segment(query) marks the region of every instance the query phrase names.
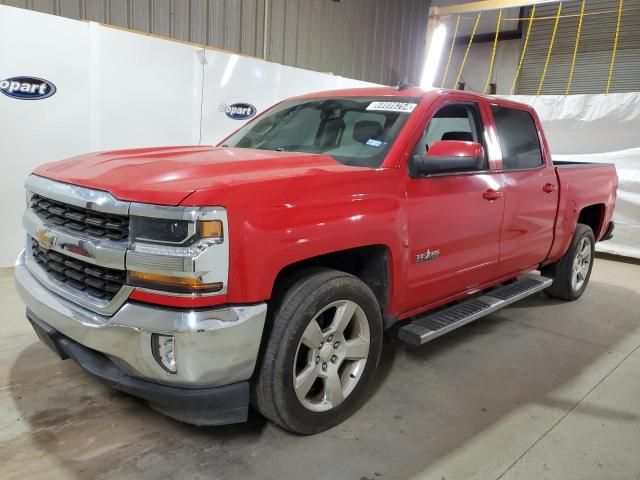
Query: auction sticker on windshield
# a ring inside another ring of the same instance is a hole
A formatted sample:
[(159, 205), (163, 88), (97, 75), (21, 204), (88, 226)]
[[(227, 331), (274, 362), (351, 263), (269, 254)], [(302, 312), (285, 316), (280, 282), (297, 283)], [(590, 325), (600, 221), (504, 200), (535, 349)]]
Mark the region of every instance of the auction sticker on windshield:
[(366, 110), (371, 111), (385, 111), (405, 113), (411, 113), (415, 108), (417, 104), (415, 103), (400, 102), (378, 101), (374, 101), (367, 106)]

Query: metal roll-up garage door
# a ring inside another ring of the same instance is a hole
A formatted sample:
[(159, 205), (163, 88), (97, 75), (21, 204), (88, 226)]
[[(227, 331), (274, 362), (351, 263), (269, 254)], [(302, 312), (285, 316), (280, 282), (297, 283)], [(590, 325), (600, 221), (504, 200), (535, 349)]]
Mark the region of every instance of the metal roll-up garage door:
[[(570, 94), (605, 93), (616, 27), (618, 0), (587, 0), (580, 41)], [(619, 35), (617, 52), (610, 92), (640, 91), (640, 0), (624, 0), (624, 8)], [(563, 3), (562, 15), (575, 15), (560, 20), (551, 58), (541, 94), (565, 94), (575, 43), (581, 4), (580, 0)], [(518, 94), (536, 94), (544, 66), (553, 29), (558, 3), (537, 6), (535, 17), (551, 17), (545, 20), (540, 19), (534, 22), (519, 81)], [(612, 13), (596, 15), (587, 15), (590, 13), (608, 11)]]

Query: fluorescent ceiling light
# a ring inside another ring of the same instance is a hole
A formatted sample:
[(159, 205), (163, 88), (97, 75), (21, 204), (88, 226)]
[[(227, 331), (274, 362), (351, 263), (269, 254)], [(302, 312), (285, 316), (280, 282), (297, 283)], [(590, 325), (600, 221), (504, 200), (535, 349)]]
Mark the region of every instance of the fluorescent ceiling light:
[(439, 66), (445, 44), (447, 31), (445, 25), (439, 25), (435, 30), (430, 43), (424, 65), (420, 86), (421, 88), (426, 89), (433, 87), (434, 79)]

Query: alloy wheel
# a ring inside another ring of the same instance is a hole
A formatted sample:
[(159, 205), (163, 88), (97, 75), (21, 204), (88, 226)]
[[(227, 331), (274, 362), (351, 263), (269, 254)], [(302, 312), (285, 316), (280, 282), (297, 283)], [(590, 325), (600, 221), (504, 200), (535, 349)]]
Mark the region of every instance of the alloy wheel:
[(578, 245), (572, 266), (572, 270), (571, 281), (572, 287), (575, 291), (580, 290), (586, 281), (591, 263), (592, 255), (592, 247), (589, 238), (584, 237), (580, 241)]
[(348, 300), (341, 300), (328, 304), (317, 313), (305, 329), (297, 348), (293, 369), (294, 390), (298, 399), (306, 409), (316, 412), (324, 412), (339, 406), (355, 388), (362, 376), (370, 349), (370, 332), (368, 320), (362, 308), (355, 302)]

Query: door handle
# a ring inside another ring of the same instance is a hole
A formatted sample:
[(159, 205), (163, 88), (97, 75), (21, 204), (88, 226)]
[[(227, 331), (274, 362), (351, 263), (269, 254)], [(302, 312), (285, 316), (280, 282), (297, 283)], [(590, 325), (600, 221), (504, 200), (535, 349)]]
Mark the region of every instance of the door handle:
[(546, 183), (543, 187), (543, 191), (547, 193), (551, 193), (555, 191), (557, 187), (556, 186), (555, 184), (550, 183)]
[(502, 192), (498, 190), (490, 189), (483, 193), (483, 198), (490, 201), (496, 200), (502, 196)]

